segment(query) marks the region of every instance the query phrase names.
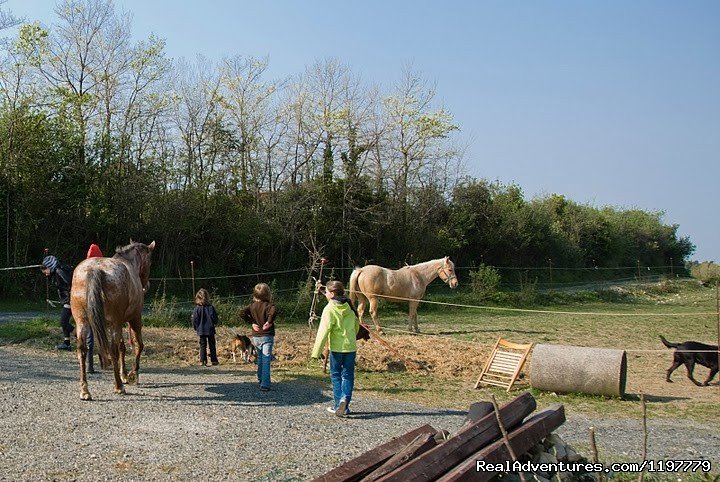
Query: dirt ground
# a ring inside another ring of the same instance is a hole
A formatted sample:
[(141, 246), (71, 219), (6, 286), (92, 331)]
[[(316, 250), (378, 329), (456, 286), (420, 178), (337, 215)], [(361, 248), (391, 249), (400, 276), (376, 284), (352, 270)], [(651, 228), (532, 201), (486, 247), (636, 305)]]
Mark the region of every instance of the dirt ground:
[[(358, 371), (406, 371), (428, 372), (439, 379), (460, 379), (470, 387), (474, 384), (492, 349), (491, 345), (480, 345), (443, 336), (383, 335), (395, 352), (376, 341), (361, 341), (358, 351)], [(627, 355), (627, 371), (626, 394), (644, 394), (647, 400), (680, 403), (689, 400), (702, 403), (720, 403), (720, 386), (717, 378), (707, 387), (696, 387), (686, 377), (684, 366), (673, 373), (674, 383), (665, 383), (665, 372), (672, 362), (672, 351), (628, 350)], [(192, 330), (179, 328), (146, 328), (146, 349), (149, 356), (172, 359), (181, 364), (197, 365), (197, 338)], [(306, 365), (312, 341), (309, 329), (297, 326), (290, 331), (286, 330), (277, 334), (274, 351), (276, 367), (287, 368)], [(236, 333), (242, 333), (241, 329), (219, 327), (217, 337), (218, 355), (222, 363), (231, 363), (230, 341)], [(708, 372), (705, 367), (696, 366), (695, 379), (704, 380)], [(522, 375), (526, 382), (532, 362), (532, 354), (525, 364)]]

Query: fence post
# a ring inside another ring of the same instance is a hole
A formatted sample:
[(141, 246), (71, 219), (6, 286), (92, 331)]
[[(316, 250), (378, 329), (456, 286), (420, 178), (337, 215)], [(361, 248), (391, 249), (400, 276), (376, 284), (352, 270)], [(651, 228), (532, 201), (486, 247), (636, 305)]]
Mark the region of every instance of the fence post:
[[(45, 306), (46, 312), (49, 312), (49, 301), (48, 303), (49, 297), (49, 277), (47, 276), (45, 277), (46, 285), (46, 295)], [(44, 257), (48, 256), (49, 249), (50, 248), (44, 248)]]
[(638, 282), (641, 282), (641, 275), (640, 260), (637, 260), (638, 278)]
[(194, 298), (196, 292), (195, 287), (195, 282), (194, 265), (194, 261), (191, 260), (190, 265), (191, 263), (191, 269), (192, 289), (192, 297)]
[(548, 258), (549, 268), (549, 281), (550, 289), (551, 291), (553, 287), (552, 268), (552, 259), (550, 258)]

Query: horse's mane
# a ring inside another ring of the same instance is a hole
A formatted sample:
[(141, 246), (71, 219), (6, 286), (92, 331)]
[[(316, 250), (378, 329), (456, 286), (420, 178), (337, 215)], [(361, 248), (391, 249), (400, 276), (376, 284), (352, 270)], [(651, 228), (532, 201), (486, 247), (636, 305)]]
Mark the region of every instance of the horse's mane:
[(117, 247), (116, 250), (115, 258), (120, 257), (136, 266), (138, 270), (138, 275), (146, 288), (149, 272), (149, 259), (150, 247), (144, 244), (137, 242), (131, 242), (129, 245)]
[(116, 247), (115, 253), (126, 258), (129, 253), (133, 251), (136, 247), (146, 247), (144, 244), (136, 242), (132, 242), (131, 244), (124, 246), (120, 246)]
[(443, 260), (445, 258), (439, 258), (435, 259), (419, 263), (412, 265), (407, 265), (400, 269), (411, 268), (415, 268), (423, 266), (423, 267), (429, 265), (433, 263), (436, 263)]

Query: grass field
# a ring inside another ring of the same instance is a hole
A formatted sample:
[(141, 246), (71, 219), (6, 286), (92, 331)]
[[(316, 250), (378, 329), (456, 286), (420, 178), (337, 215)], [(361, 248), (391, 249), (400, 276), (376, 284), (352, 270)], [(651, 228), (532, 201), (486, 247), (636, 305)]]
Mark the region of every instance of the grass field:
[[(489, 399), (493, 393), (500, 403), (515, 396), (519, 390), (529, 387), (528, 374), (532, 356), (526, 365), (515, 392), (508, 394), (501, 388), (472, 389), (494, 343), (499, 336), (517, 343), (541, 343), (626, 349), (628, 363), (626, 396), (622, 399), (580, 394), (556, 394), (532, 390), (540, 407), (562, 402), (568, 410), (594, 415), (641, 417), (640, 394), (645, 395), (649, 417), (688, 419), (714, 424), (720, 423), (720, 386), (717, 379), (708, 387), (697, 387), (688, 380), (682, 367), (674, 373), (672, 385), (665, 382), (665, 372), (671, 363), (672, 353), (660, 343), (659, 334), (672, 341), (694, 340), (717, 344), (718, 323), (716, 291), (693, 282), (684, 281), (613, 289), (607, 293), (544, 297), (531, 306), (483, 306), (468, 295), (448, 291), (433, 295), (431, 304), (422, 303), (419, 313), (421, 335), (406, 334), (406, 313), (402, 307), (390, 304), (381, 306), (380, 319), (388, 341), (401, 357), (373, 341), (361, 343), (358, 352), (357, 392), (443, 407), (465, 409), (473, 402)], [(313, 335), (304, 320), (307, 307), (285, 303), (282, 313), (295, 312), (295, 319), (281, 318), (278, 323), (273, 376), (279, 379), (303, 378), (311, 382), (328, 384), (320, 364), (307, 360)], [(187, 366), (197, 364), (197, 337), (189, 327), (167, 322), (162, 313), (153, 313), (148, 319), (144, 330), (146, 363)], [(0, 323), (0, 343), (23, 343), (47, 350), (60, 339), (57, 319), (38, 319), (26, 322)], [(234, 333), (248, 333), (246, 326), (237, 326), (232, 314), (238, 307), (223, 305), (217, 339), (222, 363), (231, 363), (228, 345)], [(404, 366), (400, 357), (423, 365), (422, 370)], [(697, 379), (704, 380), (708, 369), (698, 366), (695, 371)]]

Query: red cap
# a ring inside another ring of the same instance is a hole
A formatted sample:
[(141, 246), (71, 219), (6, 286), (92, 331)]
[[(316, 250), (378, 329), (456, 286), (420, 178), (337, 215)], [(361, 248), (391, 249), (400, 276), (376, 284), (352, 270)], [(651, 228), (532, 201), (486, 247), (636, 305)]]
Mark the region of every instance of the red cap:
[(90, 245), (86, 258), (98, 257), (102, 257), (104, 256), (100, 248), (97, 244), (94, 243)]

